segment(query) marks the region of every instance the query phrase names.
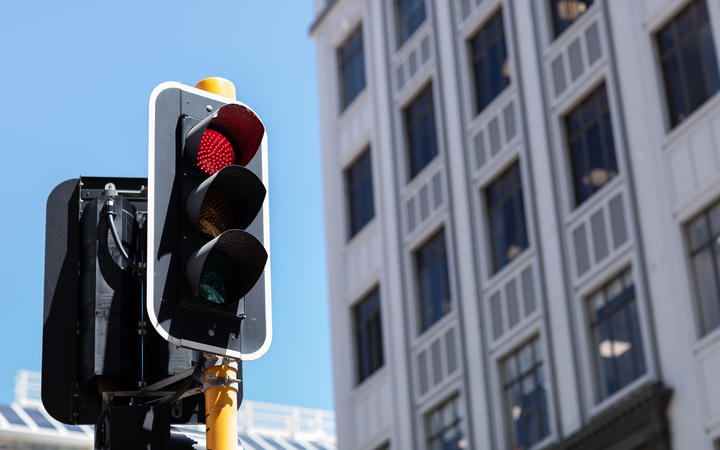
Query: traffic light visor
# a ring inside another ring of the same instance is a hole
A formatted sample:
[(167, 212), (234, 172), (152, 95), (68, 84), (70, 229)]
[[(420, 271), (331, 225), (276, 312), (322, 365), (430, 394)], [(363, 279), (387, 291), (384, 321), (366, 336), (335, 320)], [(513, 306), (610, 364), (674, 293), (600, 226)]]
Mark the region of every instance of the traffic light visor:
[(250, 234), (243, 230), (231, 229), (207, 243), (191, 255), (186, 265), (186, 275), (194, 296), (210, 303), (218, 305), (228, 305), (235, 304), (251, 290), (261, 276), (268, 258), (267, 252), (260, 242)]
[(257, 115), (247, 106), (240, 104), (229, 104), (219, 108), (216, 113), (209, 116), (191, 129), (188, 133), (185, 150), (186, 156), (198, 169), (208, 175), (213, 175), (225, 167), (234, 164), (247, 165), (258, 151), (265, 133), (265, 128)]
[(251, 171), (241, 166), (231, 165), (222, 169), (214, 175), (204, 181), (187, 196), (186, 209), (188, 219), (195, 229), (211, 237), (216, 237), (225, 231), (234, 228), (246, 229), (258, 214), (263, 204), (266, 194), (266, 189), (261, 180)]

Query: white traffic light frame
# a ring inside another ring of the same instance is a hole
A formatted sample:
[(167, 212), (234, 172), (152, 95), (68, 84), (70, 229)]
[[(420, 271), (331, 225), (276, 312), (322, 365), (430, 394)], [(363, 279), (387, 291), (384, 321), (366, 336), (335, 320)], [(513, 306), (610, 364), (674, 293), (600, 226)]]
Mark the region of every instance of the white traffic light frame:
[[(180, 327), (171, 325), (173, 318), (159, 317), (159, 312), (163, 307), (163, 303), (179, 302), (178, 298), (163, 298), (158, 291), (160, 285), (168, 282), (166, 262), (158, 259), (163, 257), (159, 252), (159, 228), (165, 224), (158, 222), (158, 171), (172, 172), (165, 178), (172, 178), (174, 182), (182, 175), (174, 173), (179, 166), (176, 161), (175, 168), (161, 167), (158, 162), (156, 143), (157, 139), (173, 140), (172, 144), (165, 142), (165, 152), (171, 147), (175, 152), (174, 158), (183, 158), (182, 148), (178, 150), (177, 142), (183, 138), (174, 128), (171, 135), (166, 125), (164, 136), (158, 136), (156, 132), (157, 121), (161, 115), (165, 115), (164, 120), (172, 120), (172, 114), (177, 124), (183, 116), (188, 114), (197, 116), (201, 106), (204, 110), (205, 116), (213, 114), (219, 108), (228, 104), (237, 104), (253, 110), (245, 104), (202, 90), (176, 82), (166, 82), (159, 85), (152, 91), (149, 104), (148, 190), (147, 253), (147, 263), (146, 310), (151, 324), (164, 339), (178, 346), (247, 361), (257, 359), (267, 352), (272, 340), (271, 279), (270, 275), (269, 190), (267, 133), (264, 134), (258, 152), (253, 159), (260, 158), (261, 174), (260, 178), (268, 191), (263, 202), (261, 213), (262, 233), (262, 243), (268, 253), (268, 259), (262, 276), (258, 283), (263, 288), (262, 323), (251, 323), (258, 320), (252, 313), (246, 313), (246, 317), (240, 321), (240, 331), (238, 338), (243, 339), (243, 329), (242, 324), (247, 323), (252, 342), (259, 342), (248, 351), (235, 349), (209, 343), (214, 334), (212, 328), (207, 330), (208, 338), (199, 337), (202, 333), (193, 333), (192, 337), (177, 331)], [(158, 110), (158, 100), (164, 96), (163, 104), (171, 105), (170, 111)], [(184, 276), (179, 279), (175, 276), (175, 282), (186, 283)], [(260, 305), (249, 305), (256, 308)], [(248, 311), (247, 303), (244, 310)]]

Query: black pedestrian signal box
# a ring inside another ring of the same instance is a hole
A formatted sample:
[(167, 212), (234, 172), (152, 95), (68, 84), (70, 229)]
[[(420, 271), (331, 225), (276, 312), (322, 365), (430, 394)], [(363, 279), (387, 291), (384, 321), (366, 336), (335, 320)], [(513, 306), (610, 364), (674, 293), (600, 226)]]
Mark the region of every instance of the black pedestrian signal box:
[(175, 82), (158, 85), (151, 95), (149, 137), (147, 279), (146, 304), (150, 323), (162, 337), (178, 346), (243, 360), (257, 359), (267, 351), (271, 341), (271, 319), (268, 200), (267, 134), (263, 123), (255, 112), (245, 104)]

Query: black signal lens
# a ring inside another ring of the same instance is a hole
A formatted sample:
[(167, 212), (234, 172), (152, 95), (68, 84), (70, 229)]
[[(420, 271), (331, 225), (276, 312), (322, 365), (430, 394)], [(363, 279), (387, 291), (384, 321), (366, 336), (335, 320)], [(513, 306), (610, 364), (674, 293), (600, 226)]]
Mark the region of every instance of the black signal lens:
[(226, 196), (219, 192), (214, 190), (209, 190), (202, 202), (198, 217), (198, 227), (199, 231), (206, 235), (214, 238), (218, 236), (223, 232), (236, 226), (237, 221), (234, 209)]
[(200, 283), (199, 287), (200, 297), (206, 301), (215, 304), (222, 305), (226, 305), (234, 303), (240, 299), (242, 292), (241, 281), (236, 272), (237, 271), (235, 262), (221, 251), (211, 251), (206, 260), (200, 276)]

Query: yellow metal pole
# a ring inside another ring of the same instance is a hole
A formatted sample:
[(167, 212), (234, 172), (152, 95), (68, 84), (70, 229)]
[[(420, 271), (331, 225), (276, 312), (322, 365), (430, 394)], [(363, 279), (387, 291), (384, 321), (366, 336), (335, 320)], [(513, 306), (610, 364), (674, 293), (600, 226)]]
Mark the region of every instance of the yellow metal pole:
[[(237, 379), (237, 370), (223, 359), (223, 363), (205, 369), (205, 383), (206, 439), (206, 450), (236, 450), (238, 438), (237, 419), (237, 383), (228, 383), (228, 381)], [(218, 77), (210, 77), (202, 80), (196, 84), (197, 88), (235, 100), (236, 94), (234, 84), (226, 79)], [(212, 382), (225, 380), (225, 384), (216, 385)], [(210, 357), (209, 360), (217, 359)]]
[(236, 450), (238, 438), (237, 413), (237, 383), (213, 386), (213, 381), (228, 380), (235, 380), (237, 376), (237, 369), (228, 364), (222, 364), (204, 369), (206, 382), (205, 395), (206, 427), (206, 450)]

